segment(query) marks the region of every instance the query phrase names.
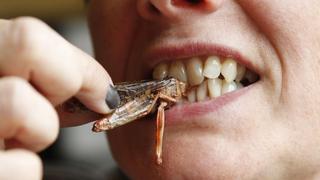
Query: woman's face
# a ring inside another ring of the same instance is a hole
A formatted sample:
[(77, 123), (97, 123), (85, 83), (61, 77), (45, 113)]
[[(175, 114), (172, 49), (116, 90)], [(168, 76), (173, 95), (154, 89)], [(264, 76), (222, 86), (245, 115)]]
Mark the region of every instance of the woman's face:
[[(207, 90), (195, 90), (196, 99), (201, 99), (201, 92), (207, 92), (206, 101), (192, 102), (192, 95), (183, 103), (167, 111), (163, 150), (163, 164), (159, 166), (155, 162), (155, 118), (140, 120), (109, 132), (108, 136), (114, 157), (125, 173), (133, 179), (306, 179), (316, 175), (320, 162), (320, 97), (319, 93), (320, 85), (318, 78), (320, 66), (320, 0), (258, 0), (142, 0), (93, 0), (90, 4), (89, 17), (97, 59), (104, 65), (114, 81), (131, 81), (151, 78), (151, 72), (156, 65), (162, 62), (170, 67), (180, 63), (174, 74), (185, 70), (188, 83), (199, 85), (193, 80), (202, 77), (196, 73), (202, 71), (206, 60), (210, 57), (224, 63), (227, 57), (232, 58), (231, 63), (225, 65), (227, 75), (220, 76), (223, 80), (233, 76), (234, 70), (227, 69), (236, 61), (238, 67), (245, 66), (247, 70), (259, 76), (260, 80), (248, 86), (212, 99), (208, 84)], [(235, 89), (224, 81), (227, 89)], [(206, 82), (217, 82), (205, 77)], [(196, 62), (194, 57), (200, 57)], [(221, 84), (213, 87), (220, 88)]]

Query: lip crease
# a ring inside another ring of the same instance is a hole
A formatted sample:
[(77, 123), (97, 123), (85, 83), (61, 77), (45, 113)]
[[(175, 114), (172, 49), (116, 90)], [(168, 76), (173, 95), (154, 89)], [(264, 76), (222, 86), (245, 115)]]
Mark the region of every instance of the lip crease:
[[(150, 49), (144, 58), (147, 69), (152, 70), (158, 63), (163, 62), (168, 62), (179, 59), (183, 60), (192, 57), (206, 56), (215, 55), (224, 58), (232, 58), (238, 63), (244, 65), (248, 69), (256, 73), (260, 76), (261, 72), (258, 67), (254, 66), (252, 62), (247, 59), (239, 52), (235, 50), (228, 47), (215, 44), (201, 43), (189, 43), (183, 44), (166, 44), (166, 46), (162, 45), (163, 46)], [(238, 99), (243, 95), (247, 94), (256, 84), (255, 83), (248, 86), (238, 90), (222, 95), (217, 98), (201, 102), (189, 103), (182, 104), (176, 105), (168, 110), (165, 111), (166, 119), (166, 125), (170, 126), (191, 120), (192, 119), (211, 113), (218, 111), (222, 108), (233, 102)]]
[(182, 60), (193, 57), (206, 56), (215, 55), (224, 58), (232, 58), (238, 63), (243, 65), (260, 76), (261, 72), (260, 68), (256, 66), (239, 52), (229, 47), (216, 44), (203, 43), (199, 43), (173, 44), (169, 44), (163, 45), (159, 47), (151, 48), (145, 55), (144, 62), (147, 66), (146, 69), (151, 70), (160, 62), (169, 62), (173, 60)]

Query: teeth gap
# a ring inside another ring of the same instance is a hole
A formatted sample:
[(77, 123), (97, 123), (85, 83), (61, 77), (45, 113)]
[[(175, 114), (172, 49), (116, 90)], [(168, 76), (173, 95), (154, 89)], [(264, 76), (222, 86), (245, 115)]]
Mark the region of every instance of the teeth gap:
[(221, 73), (218, 77), (219, 79), (224, 80), (225, 79), (223, 75)]
[(179, 60), (168, 63), (161, 63), (156, 66), (153, 71), (153, 79), (162, 79), (166, 77), (173, 77), (179, 80), (187, 83), (190, 87), (184, 101), (192, 102), (203, 101), (216, 98), (222, 95), (247, 86), (259, 81), (259, 76), (255, 73), (248, 69), (231, 58), (222, 58), (215, 56), (211, 56), (207, 57), (194, 57), (187, 60)]

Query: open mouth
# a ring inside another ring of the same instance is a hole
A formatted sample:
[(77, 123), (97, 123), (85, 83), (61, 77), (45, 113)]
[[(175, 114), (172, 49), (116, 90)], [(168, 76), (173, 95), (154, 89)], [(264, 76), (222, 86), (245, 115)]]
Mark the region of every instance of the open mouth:
[(217, 98), (223, 95), (240, 89), (250, 85), (256, 82), (260, 79), (258, 74), (248, 68), (244, 65), (239, 63), (233, 58), (227, 57), (227, 58), (216, 56), (200, 56), (194, 57), (181, 59), (170, 61), (161, 62), (154, 67), (153, 72), (153, 78), (159, 80), (163, 79), (167, 77), (172, 77), (186, 83), (189, 87), (187, 94), (187, 96), (182, 99), (183, 102), (187, 102), (192, 103), (205, 101)]
[[(165, 114), (168, 119), (165, 124), (174, 124), (174, 122), (185, 122), (185, 120), (194, 115), (200, 115), (208, 112), (212, 112), (215, 108), (223, 106), (228, 101), (234, 100), (237, 97), (242, 94), (239, 90), (255, 83), (260, 79), (259, 75), (243, 64), (239, 63), (243, 61), (231, 57), (231, 55), (225, 57), (214, 55), (205, 55), (201, 56), (195, 56), (187, 58), (184, 57), (179, 59), (162, 61), (155, 65), (152, 75), (153, 79), (160, 80), (171, 77), (183, 82), (187, 85), (187, 91), (180, 104), (185, 104), (181, 107), (174, 107)], [(158, 164), (161, 164), (162, 148), (164, 121), (164, 116), (162, 119), (158, 119), (159, 111), (157, 117), (157, 147), (156, 145), (157, 153), (157, 160)]]

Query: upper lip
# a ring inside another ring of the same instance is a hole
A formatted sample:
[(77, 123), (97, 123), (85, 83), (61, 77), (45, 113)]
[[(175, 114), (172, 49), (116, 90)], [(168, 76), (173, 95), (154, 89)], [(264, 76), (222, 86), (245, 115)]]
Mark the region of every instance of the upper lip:
[(178, 44), (180, 43), (172, 44), (168, 44), (155, 47), (149, 49), (146, 54), (144, 58), (145, 62), (143, 62), (147, 67), (148, 70), (152, 70), (158, 63), (168, 61), (191, 58), (191, 57), (215, 55), (224, 58), (232, 58), (238, 63), (244, 65), (248, 69), (260, 75), (261, 69), (244, 56), (241, 52), (235, 50), (227, 46), (216, 44), (202, 43), (198, 42), (196, 43), (192, 43)]

